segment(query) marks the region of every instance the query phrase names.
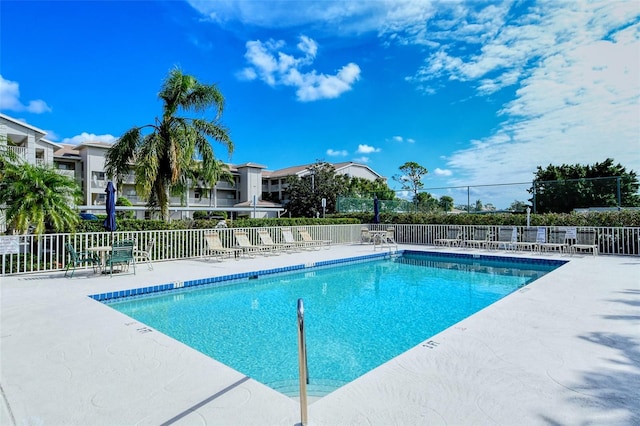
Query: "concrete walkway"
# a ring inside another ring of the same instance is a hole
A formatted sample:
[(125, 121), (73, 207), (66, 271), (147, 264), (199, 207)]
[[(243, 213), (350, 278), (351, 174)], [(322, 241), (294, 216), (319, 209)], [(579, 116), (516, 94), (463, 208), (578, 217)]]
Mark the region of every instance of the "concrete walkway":
[[(589, 425), (640, 425), (640, 258), (604, 256), (561, 257), (569, 263), (310, 405), (309, 425), (415, 425), (422, 424), (449, 425)], [(86, 296), (91, 294), (317, 261), (372, 254), (371, 246), (354, 245), (264, 258), (218, 261), (195, 260), (155, 263), (153, 272), (138, 264), (138, 275), (96, 276), (90, 270), (78, 271), (72, 280), (55, 273), (0, 278), (0, 302), (0, 425), (293, 425), (299, 422), (299, 403)], [(400, 246), (404, 248), (445, 251), (430, 247)], [(561, 258), (553, 254), (543, 258)]]

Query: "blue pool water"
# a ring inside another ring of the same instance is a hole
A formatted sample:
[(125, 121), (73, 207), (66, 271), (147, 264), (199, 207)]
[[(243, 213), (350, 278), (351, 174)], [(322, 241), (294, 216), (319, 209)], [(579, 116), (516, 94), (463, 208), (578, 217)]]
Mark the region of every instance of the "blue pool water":
[(340, 266), (304, 269), (300, 272), (264, 275), (218, 284), (164, 292), (153, 296), (119, 299), (108, 302), (111, 307), (192, 347), (279, 391), (292, 396), (298, 393), (297, 332), (296, 304), (299, 298), (304, 299), (309, 378), (309, 394), (321, 396), (356, 378), (556, 268), (561, 262), (544, 262), (510, 261), (506, 258), (444, 257), (440, 255), (406, 251), (401, 257), (345, 264)]

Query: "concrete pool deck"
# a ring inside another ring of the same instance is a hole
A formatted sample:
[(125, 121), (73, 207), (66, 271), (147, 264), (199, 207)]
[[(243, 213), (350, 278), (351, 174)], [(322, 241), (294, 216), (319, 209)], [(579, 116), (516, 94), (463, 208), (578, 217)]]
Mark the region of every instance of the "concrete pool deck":
[[(431, 338), (309, 406), (309, 425), (409, 425), (428, 424), (443, 425), (582, 424), (632, 425), (640, 422), (640, 257), (537, 255), (400, 245), (400, 249), (533, 257), (568, 260), (567, 264)], [(153, 272), (139, 263), (136, 275), (101, 276), (79, 269), (73, 279), (64, 278), (62, 272), (0, 277), (0, 424), (5, 425), (293, 425), (300, 422), (299, 403), (94, 300), (86, 295), (193, 279), (371, 254), (371, 245), (343, 245), (324, 250), (220, 262), (201, 259), (155, 263)]]

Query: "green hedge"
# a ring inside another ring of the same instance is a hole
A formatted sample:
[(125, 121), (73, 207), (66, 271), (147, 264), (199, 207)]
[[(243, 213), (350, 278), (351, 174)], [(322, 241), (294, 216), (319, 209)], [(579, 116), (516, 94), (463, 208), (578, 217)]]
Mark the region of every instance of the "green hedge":
[[(507, 225), (526, 226), (526, 214), (464, 214), (418, 213), (403, 214), (389, 213), (380, 213), (380, 222), (384, 224), (430, 224), (463, 225)], [(561, 213), (537, 214), (531, 214), (529, 223), (533, 226), (584, 226), (607, 227), (640, 227), (640, 211), (632, 211), (626, 210), (617, 212)], [(241, 228), (252, 227), (282, 226), (326, 225), (372, 223), (373, 215), (369, 213), (354, 213), (345, 215), (335, 215), (325, 218), (292, 218), (240, 219), (226, 222), (229, 227)], [(208, 229), (215, 228), (219, 220), (175, 220), (169, 223), (158, 220), (145, 220), (127, 219), (117, 221), (118, 231), (133, 231), (191, 229)], [(104, 232), (102, 219), (92, 221), (83, 221), (77, 226), (76, 232)]]
[[(393, 213), (380, 213), (380, 222), (386, 224), (440, 224), (463, 225), (507, 225), (526, 226), (526, 214), (510, 214), (506, 213), (488, 214), (454, 214), (432, 213), (399, 214)], [(640, 211), (624, 210), (622, 211), (578, 213), (565, 213), (531, 214), (529, 223), (533, 226), (583, 226), (606, 227), (640, 227)], [(369, 213), (360, 213), (343, 216), (357, 219), (364, 223), (373, 223), (373, 215)]]

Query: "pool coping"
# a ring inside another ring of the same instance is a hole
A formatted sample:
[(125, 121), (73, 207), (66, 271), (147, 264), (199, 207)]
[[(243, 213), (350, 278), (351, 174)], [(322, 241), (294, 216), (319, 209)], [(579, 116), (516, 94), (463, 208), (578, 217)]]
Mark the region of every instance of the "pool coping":
[[(640, 285), (637, 278), (640, 260), (634, 257), (533, 255), (537, 258), (568, 260), (567, 264), (330, 394), (309, 406), (310, 424), (497, 424), (584, 423), (629, 424), (640, 421), (636, 400), (640, 399), (640, 319), (637, 314)], [(224, 274), (316, 261), (333, 260), (358, 254), (371, 254), (371, 246), (335, 246), (327, 250), (245, 261), (210, 262), (195, 260), (156, 264), (154, 272), (139, 268), (136, 276), (101, 277), (79, 270), (71, 281), (56, 273), (3, 278), (0, 287), (0, 382), (3, 399), (0, 410), (0, 424), (17, 424), (38, 422), (50, 424), (190, 424), (194, 423), (291, 425), (300, 421), (297, 402), (117, 312), (86, 295), (133, 288), (138, 281), (172, 282), (185, 275)], [(495, 254), (476, 250), (443, 248), (442, 252)], [(430, 247), (405, 246), (406, 249), (434, 250)], [(528, 254), (508, 254), (530, 258)]]

